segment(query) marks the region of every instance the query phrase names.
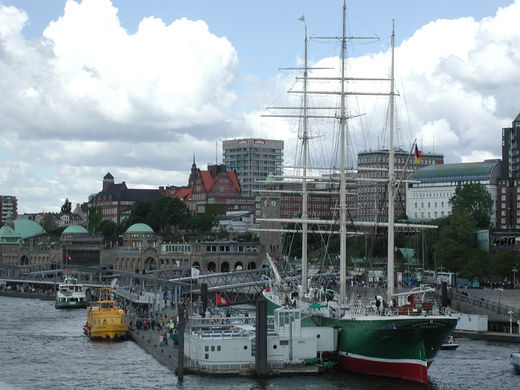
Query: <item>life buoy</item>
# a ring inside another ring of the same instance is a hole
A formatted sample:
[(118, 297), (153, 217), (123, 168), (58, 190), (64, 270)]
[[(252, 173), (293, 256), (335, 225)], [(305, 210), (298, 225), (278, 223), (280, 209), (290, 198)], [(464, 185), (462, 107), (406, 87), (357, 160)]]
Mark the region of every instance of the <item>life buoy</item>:
[(410, 295), (407, 297), (407, 301), (410, 303), (412, 303), (413, 298), (412, 295)]

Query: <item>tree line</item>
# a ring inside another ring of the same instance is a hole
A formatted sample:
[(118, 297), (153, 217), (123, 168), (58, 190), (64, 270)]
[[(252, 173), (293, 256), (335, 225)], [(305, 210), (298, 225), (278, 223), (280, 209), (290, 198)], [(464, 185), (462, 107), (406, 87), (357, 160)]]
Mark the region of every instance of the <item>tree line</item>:
[(110, 220), (103, 220), (101, 208), (97, 207), (89, 208), (88, 221), (88, 231), (93, 234), (101, 234), (107, 237), (114, 237), (124, 233), (132, 225), (138, 223), (144, 223), (148, 225), (158, 234), (166, 240), (173, 240), (179, 237), (180, 232), (188, 231), (194, 233), (208, 232), (217, 224), (219, 215), (223, 213), (223, 208), (217, 205), (207, 205), (203, 214), (195, 215), (190, 214), (187, 207), (181, 200), (167, 197), (162, 197), (154, 201), (145, 201), (137, 202), (131, 207), (129, 215), (119, 225)]
[[(425, 242), (429, 243), (424, 249), (424, 258), (428, 269), (441, 269), (457, 273), (461, 277), (484, 280), (512, 280), (512, 268), (520, 269), (520, 251), (516, 249), (500, 251), (492, 246), (487, 250), (480, 248), (477, 239), (477, 232), (480, 230), (484, 232), (490, 229), (493, 202), (489, 193), (481, 183), (468, 183), (456, 188), (454, 195), (450, 200), (452, 211), (448, 216), (431, 221), (432, 225), (438, 226), (438, 229), (428, 229), (423, 232)], [(400, 237), (400, 242), (409, 247), (413, 247), (419, 240), (419, 234), (412, 236)]]

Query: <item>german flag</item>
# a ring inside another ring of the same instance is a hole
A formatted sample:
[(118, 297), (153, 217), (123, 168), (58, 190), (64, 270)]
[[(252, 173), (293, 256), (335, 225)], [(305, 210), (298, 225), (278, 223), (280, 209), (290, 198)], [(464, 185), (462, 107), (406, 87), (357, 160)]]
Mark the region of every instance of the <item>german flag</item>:
[(422, 162), (421, 161), (423, 156), (421, 152), (418, 148), (416, 144), (415, 147), (414, 155), (416, 163)]

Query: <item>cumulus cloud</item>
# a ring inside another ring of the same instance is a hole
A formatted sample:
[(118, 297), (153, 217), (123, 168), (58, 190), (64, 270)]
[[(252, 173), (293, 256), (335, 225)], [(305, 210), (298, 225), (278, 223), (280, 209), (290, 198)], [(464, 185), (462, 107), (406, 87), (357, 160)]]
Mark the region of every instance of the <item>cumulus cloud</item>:
[[(150, 17), (142, 19), (135, 33), (130, 34), (120, 24), (117, 10), (109, 0), (68, 0), (63, 15), (48, 25), (40, 39), (30, 41), (23, 38), (22, 31), (29, 18), (23, 10), (0, 4), (0, 70), (3, 76), (0, 82), (0, 133), (6, 141), (0, 148), (2, 158), (12, 157), (13, 166), (17, 165), (15, 159), (25, 161), (23, 173), (16, 169), (4, 171), (5, 192), (17, 192), (21, 211), (38, 210), (42, 200), (32, 192), (19, 186), (33, 175), (48, 191), (48, 200), (65, 198), (64, 193), (78, 202), (85, 201), (88, 193), (98, 191), (100, 179), (107, 170), (126, 175), (135, 187), (143, 185), (185, 184), (178, 178), (189, 170), (192, 153), (196, 151), (201, 161), (210, 161), (216, 133), (224, 135), (247, 127), (240, 115), (231, 126), (228, 122), (237, 97), (233, 89), (237, 79), (238, 56), (234, 47), (226, 38), (214, 36), (204, 21), (181, 18), (167, 25), (161, 19)], [(55, 174), (61, 174), (58, 188), (48, 181)], [(74, 175), (89, 166), (90, 183), (83, 175)], [(149, 173), (127, 174), (147, 168)]]
[[(297, 87), (290, 75), (282, 74), (269, 81), (247, 74), (244, 91), (237, 92), (239, 52), (227, 38), (215, 35), (205, 21), (180, 18), (169, 23), (152, 16), (143, 18), (132, 34), (123, 27), (111, 0), (68, 0), (62, 15), (49, 23), (38, 39), (25, 39), (22, 29), (31, 21), (23, 10), (0, 4), (0, 159), (4, 168), (0, 173), (0, 193), (17, 195), (21, 212), (59, 209), (61, 200), (67, 197), (75, 203), (86, 201), (89, 194), (100, 191), (102, 177), (107, 171), (134, 188), (155, 188), (161, 185), (183, 185), (187, 180), (194, 152), (199, 166), (215, 161), (215, 142), (224, 139), (243, 137), (285, 139), (287, 162), (292, 163), (298, 152), (295, 146), (299, 121), (260, 117), (268, 105), (298, 105), (299, 95), (286, 96), (286, 90)], [(520, 84), (520, 32), (515, 28), (520, 16), (520, 5), (518, 1), (481, 20), (468, 17), (452, 20), (440, 19), (423, 26), (396, 48), (396, 83), (399, 94), (399, 136), (395, 140), (406, 150), (414, 137), (419, 140), (421, 149), (444, 154), (447, 162), (478, 160), (500, 156), (500, 128), (509, 126), (520, 110), (515, 100)], [(352, 152), (384, 147), (386, 100), (358, 98), (349, 103), (349, 114), (366, 114), (350, 123)], [(383, 51), (351, 59), (348, 71), (360, 77), (389, 76), (390, 51)], [(321, 137), (314, 133), (312, 143), (334, 160), (338, 157), (328, 142), (338, 134), (335, 126), (321, 122), (318, 126)], [(313, 58), (314, 66), (338, 68), (338, 57)], [(388, 84), (375, 82), (370, 89), (384, 91)], [(336, 105), (338, 101), (330, 100), (326, 104)], [(332, 73), (325, 71), (318, 74), (325, 76)], [(349, 88), (360, 88), (349, 82)]]

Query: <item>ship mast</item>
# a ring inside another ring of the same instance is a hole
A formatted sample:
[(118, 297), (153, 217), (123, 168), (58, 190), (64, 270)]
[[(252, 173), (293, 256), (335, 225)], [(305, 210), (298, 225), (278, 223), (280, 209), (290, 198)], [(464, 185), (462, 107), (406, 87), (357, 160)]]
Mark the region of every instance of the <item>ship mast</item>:
[(345, 142), (346, 109), (345, 82), (345, 71), (346, 27), (346, 0), (343, 0), (343, 19), (341, 43), (341, 100), (340, 123), (340, 210), (340, 303), (342, 306), (345, 302), (346, 292), (346, 197)]
[(305, 26), (305, 46), (303, 88), (303, 131), (302, 138), (303, 168), (302, 191), (302, 289), (305, 294), (308, 290), (307, 280), (308, 278), (307, 250), (308, 234), (308, 197), (307, 186), (308, 140), (308, 127), (307, 104), (307, 89), (308, 67), (308, 54), (307, 50), (308, 46), (307, 29), (304, 19), (303, 21)]
[(388, 190), (388, 221), (387, 264), (387, 293), (389, 302), (392, 298), (394, 293), (394, 248), (395, 244), (394, 233), (395, 205), (394, 207), (395, 171), (395, 151), (393, 143), (394, 123), (394, 55), (395, 35), (394, 20), (393, 25), (391, 41), (392, 41), (391, 64), (391, 75), (389, 100), (389, 137), (388, 141), (389, 153), (389, 167)]

